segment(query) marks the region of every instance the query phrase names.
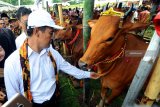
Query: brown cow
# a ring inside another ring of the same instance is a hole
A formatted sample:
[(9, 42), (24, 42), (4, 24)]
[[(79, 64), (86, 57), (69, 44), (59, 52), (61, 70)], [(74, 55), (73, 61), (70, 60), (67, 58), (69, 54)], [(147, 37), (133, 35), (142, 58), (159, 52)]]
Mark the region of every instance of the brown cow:
[(57, 31), (55, 37), (54, 36), (55, 40), (61, 41), (65, 41), (65, 44), (68, 50), (68, 55), (71, 55), (71, 63), (76, 66), (78, 66), (78, 60), (81, 59), (79, 58), (83, 56), (83, 44), (82, 25), (72, 25), (66, 24), (65, 27), (65, 29)]
[[(131, 23), (128, 19), (124, 19), (122, 23), (122, 21), (121, 16), (124, 14), (119, 12), (114, 11), (110, 8), (109, 11), (105, 13), (96, 21), (89, 21), (89, 25), (92, 26), (90, 43), (88, 48), (79, 62), (79, 66), (83, 67), (81, 66), (91, 67), (94, 65), (96, 65), (98, 69), (98, 72), (102, 75), (101, 80), (101, 95), (102, 99), (100, 102), (99, 106), (101, 106), (105, 103), (108, 103), (116, 97), (122, 93), (122, 92), (132, 80), (138, 66), (141, 58), (143, 57), (143, 52), (142, 54), (137, 56), (137, 54), (141, 51), (145, 52), (145, 51), (148, 45), (142, 39), (135, 35), (130, 33), (130, 31), (135, 31), (136, 29), (143, 28), (147, 26), (147, 24), (139, 23)], [(136, 51), (134, 52), (129, 53), (131, 52), (130, 51)]]
[[(78, 61), (83, 55), (83, 40), (82, 29), (82, 25), (72, 25), (65, 23), (65, 29), (57, 31), (54, 38), (57, 41), (64, 41), (67, 48), (67, 57), (70, 56), (72, 57), (67, 58), (71, 64), (78, 67)], [(73, 83), (75, 87), (82, 87), (82, 81), (77, 80), (77, 81), (73, 78), (71, 78)]]

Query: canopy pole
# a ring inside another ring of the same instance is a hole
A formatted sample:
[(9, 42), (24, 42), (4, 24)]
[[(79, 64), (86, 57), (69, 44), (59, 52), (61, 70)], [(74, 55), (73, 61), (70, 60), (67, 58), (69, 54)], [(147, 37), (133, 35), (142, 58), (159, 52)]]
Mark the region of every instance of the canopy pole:
[[(84, 3), (84, 7), (83, 22), (83, 51), (85, 52), (87, 48), (88, 41), (90, 37), (90, 34), (91, 30), (88, 24), (88, 20), (93, 18), (94, 3), (94, 0), (85, 0)], [(83, 90), (83, 103), (85, 104), (89, 99), (89, 94), (90, 93), (89, 89), (90, 91), (89, 86), (89, 79), (84, 79)]]
[(154, 64), (156, 59), (159, 54), (160, 46), (160, 39), (157, 34), (156, 32), (155, 32), (148, 47), (146, 52), (143, 58), (140, 63), (135, 75), (129, 88), (126, 96), (122, 106), (123, 107), (133, 106), (135, 104), (135, 100), (137, 97), (145, 82), (152, 68), (153, 64)]
[(22, 1), (18, 0), (18, 5), (20, 8), (20, 2)]

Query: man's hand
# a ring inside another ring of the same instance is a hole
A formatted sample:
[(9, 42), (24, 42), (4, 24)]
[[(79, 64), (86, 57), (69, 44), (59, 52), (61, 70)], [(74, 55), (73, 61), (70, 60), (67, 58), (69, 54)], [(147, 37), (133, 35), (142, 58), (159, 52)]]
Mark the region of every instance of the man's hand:
[(100, 78), (101, 75), (97, 73), (93, 72), (90, 73), (92, 79), (96, 79)]
[(0, 101), (3, 101), (6, 95), (1, 91), (0, 92)]

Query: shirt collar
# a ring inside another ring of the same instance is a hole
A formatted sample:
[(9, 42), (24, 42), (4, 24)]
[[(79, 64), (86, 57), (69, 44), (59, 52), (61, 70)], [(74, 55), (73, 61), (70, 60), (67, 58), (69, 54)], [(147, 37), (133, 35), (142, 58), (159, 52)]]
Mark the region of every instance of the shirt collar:
[[(38, 53), (33, 50), (28, 46), (28, 56), (29, 58), (32, 54), (33, 53)], [(42, 55), (46, 53), (47, 52), (48, 54), (49, 48), (46, 48), (42, 50), (39, 55)]]

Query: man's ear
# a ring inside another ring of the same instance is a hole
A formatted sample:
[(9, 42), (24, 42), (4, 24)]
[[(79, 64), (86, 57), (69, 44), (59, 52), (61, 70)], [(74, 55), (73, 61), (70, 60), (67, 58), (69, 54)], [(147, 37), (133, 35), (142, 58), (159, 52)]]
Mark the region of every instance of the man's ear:
[(37, 35), (38, 38), (39, 36), (39, 31), (41, 31), (37, 28), (34, 28), (33, 30), (33, 34), (36, 35)]

